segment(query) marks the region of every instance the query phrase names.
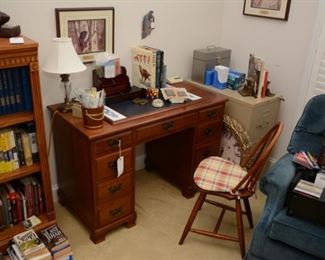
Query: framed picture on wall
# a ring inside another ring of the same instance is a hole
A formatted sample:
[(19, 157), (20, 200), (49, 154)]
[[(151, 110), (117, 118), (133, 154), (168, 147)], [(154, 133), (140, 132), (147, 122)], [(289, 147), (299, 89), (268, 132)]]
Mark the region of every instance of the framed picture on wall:
[(60, 37), (67, 37), (71, 38), (76, 51), (84, 63), (89, 63), (93, 61), (96, 54), (107, 52), (110, 53), (114, 53), (114, 8), (110, 7), (96, 8), (55, 8), (57, 36)]
[(291, 0), (245, 0), (244, 3), (243, 14), (245, 15), (256, 16), (260, 17), (276, 19), (281, 20), (288, 20), (290, 5)]

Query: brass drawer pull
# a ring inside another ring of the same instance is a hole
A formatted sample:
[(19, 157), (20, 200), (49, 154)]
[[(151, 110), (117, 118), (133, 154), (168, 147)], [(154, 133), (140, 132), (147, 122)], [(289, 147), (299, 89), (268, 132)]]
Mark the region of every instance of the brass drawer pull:
[(211, 136), (215, 133), (215, 129), (213, 128), (207, 128), (209, 129), (205, 129), (205, 135), (207, 136)]
[(174, 122), (168, 122), (163, 124), (163, 128), (166, 130), (169, 130), (174, 127)]
[(108, 141), (107, 139), (107, 144), (112, 147), (118, 147), (119, 143), (119, 139), (109, 139)]
[(119, 184), (109, 187), (108, 191), (113, 194), (121, 190), (122, 186), (122, 184)]
[(213, 118), (217, 116), (217, 112), (215, 111), (209, 111), (208, 110), (207, 115), (209, 118)]
[(111, 161), (107, 163), (107, 167), (109, 168), (113, 168), (116, 169), (117, 165), (117, 161)]
[(122, 213), (122, 207), (120, 207), (110, 210), (110, 214), (115, 217), (120, 216)]

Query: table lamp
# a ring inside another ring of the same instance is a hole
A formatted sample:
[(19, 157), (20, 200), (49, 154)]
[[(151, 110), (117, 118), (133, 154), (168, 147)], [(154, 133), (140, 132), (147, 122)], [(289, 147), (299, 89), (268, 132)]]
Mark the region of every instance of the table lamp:
[(65, 93), (65, 100), (63, 105), (58, 109), (62, 112), (70, 112), (72, 109), (72, 103), (70, 102), (71, 84), (69, 80), (69, 74), (74, 73), (85, 71), (86, 67), (81, 61), (74, 48), (72, 44), (71, 38), (54, 38), (52, 43), (52, 47), (49, 51), (49, 55), (42, 69), (42, 70), (46, 72), (55, 74), (59, 74), (61, 78), (61, 84), (63, 85)]

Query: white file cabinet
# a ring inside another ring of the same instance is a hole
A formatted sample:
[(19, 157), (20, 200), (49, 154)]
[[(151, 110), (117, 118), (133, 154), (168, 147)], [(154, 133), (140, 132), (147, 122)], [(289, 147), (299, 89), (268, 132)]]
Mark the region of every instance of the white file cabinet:
[(226, 104), (225, 109), (225, 113), (239, 122), (247, 132), (249, 136), (252, 143), (256, 143), (272, 126), (276, 124), (278, 120), (278, 116), (279, 108), (281, 100), (279, 96), (261, 98), (257, 99), (253, 97), (245, 97), (241, 96), (238, 92), (228, 89), (221, 90), (213, 87), (190, 81), (192, 83), (200, 87), (203, 87), (224, 95), (230, 100)]

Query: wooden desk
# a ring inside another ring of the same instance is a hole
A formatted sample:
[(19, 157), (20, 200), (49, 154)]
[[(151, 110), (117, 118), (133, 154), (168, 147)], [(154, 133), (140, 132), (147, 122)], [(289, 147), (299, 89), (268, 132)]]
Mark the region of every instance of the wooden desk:
[[(58, 182), (59, 187), (58, 191), (59, 201), (62, 205), (66, 205), (85, 225), (90, 231), (90, 238), (95, 244), (103, 241), (107, 232), (116, 227), (124, 224), (128, 227), (135, 225), (135, 193), (134, 189), (135, 148), (137, 144), (146, 143), (147, 152), (146, 163), (147, 168), (156, 170), (179, 187), (185, 197), (190, 197), (194, 195), (193, 186), (193, 172), (200, 161), (207, 156), (217, 154), (219, 146), (221, 124), (226, 98), (220, 95), (193, 86), (187, 83), (180, 83), (176, 86), (187, 88), (190, 92), (202, 97), (203, 99), (160, 109), (143, 115), (131, 117), (113, 125), (105, 121), (102, 129), (89, 130), (85, 128), (81, 119), (72, 117), (70, 113), (66, 114), (56, 113), (53, 125)], [(124, 161), (124, 174), (117, 179), (116, 161), (118, 157), (118, 143), (121, 139)], [(50, 106), (49, 109), (53, 112), (57, 106)]]

